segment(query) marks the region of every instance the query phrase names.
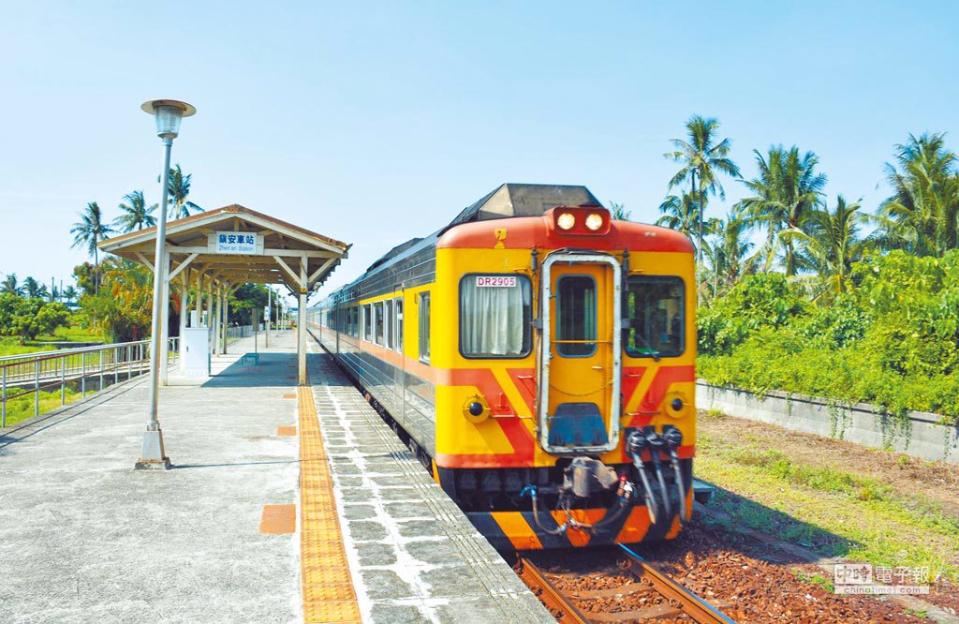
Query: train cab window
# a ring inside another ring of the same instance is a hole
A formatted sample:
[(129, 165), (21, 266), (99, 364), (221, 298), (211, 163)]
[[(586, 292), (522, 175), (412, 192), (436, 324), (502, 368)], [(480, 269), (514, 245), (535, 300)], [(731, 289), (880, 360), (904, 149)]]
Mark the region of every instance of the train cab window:
[(372, 329), (373, 325), (372, 318), (372, 304), (367, 304), (363, 306), (363, 336), (365, 341), (372, 342)]
[(590, 276), (564, 276), (559, 279), (556, 308), (556, 349), (560, 356), (567, 357), (586, 357), (595, 353), (597, 346), (597, 307), (595, 282)]
[(430, 359), (430, 295), (427, 291), (419, 295), (418, 316), (418, 335), (419, 359), (424, 362), (429, 363)]
[(529, 355), (531, 343), (531, 288), (529, 278), (519, 275), (483, 275), (472, 274), (463, 277), (460, 283), (460, 350), (463, 356), (469, 358), (519, 358)]
[(374, 338), (375, 343), (379, 345), (384, 345), (384, 317), (383, 302), (379, 302), (374, 304), (373, 303), (374, 315), (374, 329), (375, 333)]
[(395, 324), (395, 329), (394, 333), (395, 339), (395, 349), (400, 352), (403, 352), (403, 300), (398, 298), (394, 302)]
[(684, 285), (679, 277), (633, 276), (628, 279), (624, 302), (624, 326), (627, 332), (623, 339), (627, 354), (633, 357), (674, 356), (680, 355), (684, 352), (685, 316)]

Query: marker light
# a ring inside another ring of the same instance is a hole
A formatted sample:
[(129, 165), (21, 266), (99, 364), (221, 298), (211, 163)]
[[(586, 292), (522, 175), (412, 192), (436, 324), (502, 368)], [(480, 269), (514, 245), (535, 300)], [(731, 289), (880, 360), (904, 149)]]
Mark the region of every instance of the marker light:
[(560, 229), (565, 230), (569, 230), (573, 228), (575, 224), (575, 216), (571, 213), (565, 212), (560, 214), (557, 218), (557, 225)]
[(590, 213), (585, 220), (585, 224), (588, 229), (592, 231), (597, 231), (602, 227), (603, 223), (603, 219), (601, 215), (597, 213)]

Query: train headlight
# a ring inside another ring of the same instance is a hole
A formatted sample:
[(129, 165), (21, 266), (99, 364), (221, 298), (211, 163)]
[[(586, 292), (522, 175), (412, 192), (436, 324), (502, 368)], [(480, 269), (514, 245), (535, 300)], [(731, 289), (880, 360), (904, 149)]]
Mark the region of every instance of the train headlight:
[(600, 214), (596, 213), (590, 213), (585, 220), (585, 224), (588, 229), (592, 231), (597, 231), (601, 229), (603, 225), (603, 218)]
[(562, 230), (571, 230), (575, 225), (576, 220), (574, 214), (567, 212), (563, 212), (558, 215), (556, 223), (558, 227)]
[(487, 419), (490, 415), (490, 411), (488, 406), (480, 396), (475, 395), (466, 400), (463, 406), (463, 414), (466, 419), (472, 423), (477, 424)]
[(692, 405), (688, 396), (681, 391), (673, 391), (666, 396), (664, 402), (664, 410), (666, 415), (675, 418), (682, 418), (690, 414)]

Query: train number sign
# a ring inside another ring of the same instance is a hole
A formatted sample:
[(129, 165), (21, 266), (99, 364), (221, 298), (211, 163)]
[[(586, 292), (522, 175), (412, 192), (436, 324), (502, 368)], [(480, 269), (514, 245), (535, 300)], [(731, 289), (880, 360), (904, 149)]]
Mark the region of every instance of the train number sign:
[(511, 288), (517, 286), (517, 278), (514, 276), (509, 276), (495, 275), (493, 276), (476, 276), (475, 286), (479, 288), (483, 287), (488, 288)]

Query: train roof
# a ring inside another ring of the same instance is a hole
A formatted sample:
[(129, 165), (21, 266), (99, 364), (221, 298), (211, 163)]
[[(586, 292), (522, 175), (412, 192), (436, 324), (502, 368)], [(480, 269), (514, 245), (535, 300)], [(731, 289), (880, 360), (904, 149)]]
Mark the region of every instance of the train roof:
[(462, 210), (450, 223), (426, 238), (415, 238), (395, 246), (375, 261), (366, 269), (367, 273), (409, 250), (419, 243), (432, 244), (444, 232), (452, 227), (465, 223), (487, 220), (529, 216), (539, 216), (558, 206), (602, 205), (586, 186), (515, 183), (504, 183), (471, 205)]
[(424, 248), (435, 246), (439, 236), (452, 227), (466, 223), (488, 220), (520, 217), (539, 216), (558, 206), (603, 205), (584, 185), (568, 185), (513, 183), (504, 183), (463, 210), (449, 223), (430, 235), (422, 238), (415, 238), (395, 246), (371, 264), (362, 275), (337, 291), (344, 289), (397, 262), (416, 253)]
[(602, 205), (599, 201), (585, 186), (505, 183), (459, 213), (446, 228), (469, 222), (515, 217), (538, 216), (545, 214), (548, 210), (560, 206)]

